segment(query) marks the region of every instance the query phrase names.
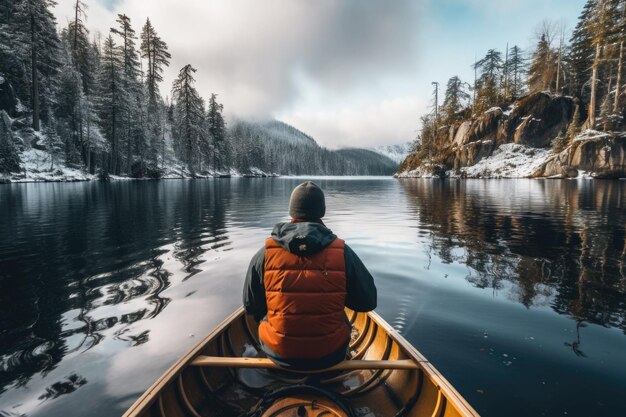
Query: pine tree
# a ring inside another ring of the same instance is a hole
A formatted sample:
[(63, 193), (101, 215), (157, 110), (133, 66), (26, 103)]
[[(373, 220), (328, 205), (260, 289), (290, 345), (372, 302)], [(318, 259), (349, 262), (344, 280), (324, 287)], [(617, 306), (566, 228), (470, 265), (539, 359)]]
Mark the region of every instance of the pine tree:
[(225, 150), (226, 128), (225, 122), (222, 114), (223, 108), (223, 104), (217, 102), (217, 95), (213, 93), (209, 101), (207, 118), (208, 130), (213, 142), (213, 168), (216, 170), (220, 170), (224, 165)]
[(199, 145), (206, 134), (203, 128), (204, 120), (204, 115), (203, 102), (195, 87), (195, 81), (193, 74), (197, 70), (188, 64), (181, 69), (177, 78), (173, 83), (172, 94), (175, 105), (174, 123), (175, 135), (178, 145), (177, 147), (180, 159), (186, 164), (190, 172), (195, 176), (196, 168), (198, 162), (197, 153)]
[(509, 49), (509, 55), (507, 72), (509, 77), (509, 97), (516, 98), (522, 96), (524, 92), (524, 79), (526, 72), (526, 59), (524, 58), (522, 49), (516, 45), (515, 45)]
[(124, 127), (120, 135), (120, 142), (125, 149), (125, 172), (131, 173), (135, 153), (139, 156), (140, 171), (144, 172), (144, 161), (146, 154), (146, 129), (142, 126), (146, 123), (143, 106), (143, 90), (139, 79), (140, 71), (139, 55), (135, 44), (136, 34), (129, 17), (123, 14), (118, 14), (117, 22), (119, 27), (111, 29), (111, 33), (118, 35), (121, 41), (119, 49), (122, 58), (123, 70), (123, 77), (121, 81), (128, 96), (126, 101), (128, 106), (126, 111), (122, 116)]
[[(73, 165), (80, 164), (80, 158), (79, 149), (80, 143), (79, 132), (81, 123), (80, 116), (80, 107), (82, 103), (82, 85), (81, 76), (77, 68), (75, 68), (69, 48), (71, 47), (71, 38), (64, 38), (63, 41), (66, 46), (64, 57), (64, 64), (60, 72), (58, 80), (58, 91), (56, 97), (56, 103), (55, 110), (57, 121), (55, 130), (59, 133), (64, 145), (66, 163)], [(49, 137), (52, 134), (48, 132)]]
[(580, 15), (576, 26), (570, 39), (571, 47), (567, 59), (572, 70), (572, 93), (580, 97), (585, 97), (583, 89), (589, 81), (591, 76), (591, 67), (593, 62), (594, 50), (591, 37), (588, 29), (592, 13), (597, 4), (597, 0), (588, 0), (585, 5)]
[(528, 87), (531, 92), (548, 91), (553, 91), (556, 75), (556, 55), (553, 50), (552, 50), (545, 34), (542, 34), (541, 37), (533, 54), (532, 59), (528, 72)]
[(469, 93), (465, 89), (465, 83), (462, 82), (458, 76), (454, 76), (448, 80), (445, 95), (444, 102), (442, 106), (443, 120), (443, 124), (452, 124), (456, 122), (458, 118), (458, 114), (466, 105), (470, 97)]
[(12, 20), (10, 24), (10, 30), (14, 35), (14, 41), (12, 45), (15, 49), (17, 54), (26, 65), (30, 74), (30, 80), (29, 103), (32, 109), (32, 125), (35, 130), (40, 130), (40, 119), (46, 119), (53, 102), (54, 78), (58, 71), (60, 64), (58, 60), (59, 50), (59, 40), (56, 29), (56, 20), (51, 10), (55, 3), (53, 0), (17, 0), (14, 5)]
[(595, 52), (592, 66), (591, 87), (587, 126), (594, 129), (596, 122), (596, 113), (598, 97), (598, 90), (599, 76), (602, 54), (603, 51), (607, 46), (615, 30), (615, 15), (616, 11), (614, 2), (611, 0), (598, 0), (598, 3), (592, 8), (592, 12), (588, 24), (588, 29)]
[(503, 68), (502, 53), (494, 49), (490, 49), (484, 57), (474, 64), (474, 69), (480, 72), (480, 75), (476, 82), (474, 87), (476, 91), (476, 97), (474, 105), (475, 113), (480, 113), (497, 104), (502, 98), (500, 94), (500, 84)]
[(122, 118), (123, 113), (128, 107), (128, 93), (124, 89), (123, 77), (124, 71), (124, 66), (123, 57), (115, 43), (111, 35), (105, 39), (98, 78), (98, 82), (100, 90), (98, 96), (98, 111), (104, 134), (110, 145), (110, 155), (107, 171), (117, 175), (121, 174), (120, 157), (120, 133), (123, 129)]
[(21, 162), (17, 150), (13, 141), (12, 133), (10, 127), (11, 124), (7, 114), (4, 111), (0, 110), (0, 173), (20, 172), (20, 164)]
[(164, 80), (162, 76), (164, 67), (169, 66), (171, 56), (167, 49), (167, 45), (157, 34), (149, 19), (148, 18), (143, 28), (141, 36), (141, 57), (148, 60), (148, 65), (146, 73), (146, 80), (148, 91), (148, 98), (150, 105), (155, 105), (157, 101), (158, 91), (158, 83)]
[(50, 159), (50, 166), (49, 170), (52, 171), (55, 165), (59, 160), (64, 151), (64, 142), (58, 134), (54, 121), (42, 128), (44, 133), (42, 143), (46, 149)]
[(29, 83), (23, 59), (23, 54), (19, 54), (18, 51), (23, 51), (28, 49), (22, 33), (16, 32), (24, 28), (14, 24), (14, 18), (18, 2), (8, 1), (2, 1), (0, 4), (0, 74), (9, 80), (18, 97), (23, 99), (27, 99), (29, 95)]
[(618, 3), (614, 7), (615, 27), (612, 41), (615, 48), (615, 59), (617, 60), (616, 71), (617, 71), (615, 92), (612, 113), (617, 114), (619, 110), (621, 99), (623, 92), (623, 77), (626, 42), (626, 1), (622, 0), (614, 0)]
[(63, 35), (68, 37), (67, 42), (70, 46), (73, 61), (76, 68), (80, 73), (82, 81), (84, 93), (88, 95), (92, 93), (95, 73), (91, 56), (91, 47), (89, 41), (89, 32), (85, 25), (87, 5), (81, 0), (76, 0), (74, 4), (74, 20), (68, 24), (67, 33)]

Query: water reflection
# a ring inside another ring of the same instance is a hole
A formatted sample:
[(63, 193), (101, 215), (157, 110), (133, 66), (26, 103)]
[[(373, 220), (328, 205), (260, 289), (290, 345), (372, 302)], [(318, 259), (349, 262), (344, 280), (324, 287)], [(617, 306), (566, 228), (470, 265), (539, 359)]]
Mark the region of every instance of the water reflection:
[(566, 181), (503, 182), (500, 188), (492, 182), (475, 181), (438, 183), (411, 180), (401, 182), (409, 196), (414, 213), (421, 225), (429, 225), (431, 249), (445, 262), (459, 262), (470, 268), (466, 279), (477, 287), (508, 291), (508, 296), (526, 306), (549, 305), (559, 313), (566, 314), (580, 322), (585, 321), (626, 330), (626, 316), (624, 268), (626, 245), (624, 223), (625, 187), (619, 182), (596, 182), (589, 184), (584, 182)]
[[(225, 225), (229, 198), (224, 189), (207, 183), (184, 182), (180, 184), (161, 182), (138, 187), (131, 183), (95, 184), (30, 184), (4, 189), (0, 203), (3, 231), (0, 241), (0, 316), (2, 333), (0, 339), (0, 393), (11, 387), (25, 386), (36, 373), (45, 377), (65, 356), (90, 350), (104, 340), (107, 334), (129, 346), (138, 346), (149, 341), (150, 330), (132, 331), (134, 322), (155, 318), (172, 301), (161, 293), (171, 285), (191, 278), (200, 271), (205, 252), (224, 250), (230, 243)], [(48, 388), (42, 398), (56, 398), (68, 385), (60, 382)], [(69, 378), (75, 389), (87, 382), (82, 378)]]
[[(625, 368), (616, 364), (614, 350), (626, 345), (626, 255), (626, 182), (590, 181), (449, 181), (331, 178), (318, 180), (327, 191), (328, 225), (353, 246), (376, 276), (381, 314), (423, 352), (484, 415), (498, 415), (497, 411), (514, 403), (519, 415), (563, 414), (562, 405), (573, 398), (598, 398), (617, 409), (612, 393), (626, 387)], [(285, 178), (182, 181), (7, 185), (0, 190), (0, 414), (55, 417), (69, 415), (117, 416), (173, 361), (240, 304), (240, 289), (247, 263), (275, 222), (285, 219), (290, 190), (302, 180)], [(499, 381), (513, 377), (527, 388), (523, 395), (535, 398), (534, 408), (512, 387), (507, 390)], [(587, 396), (575, 391), (591, 377), (596, 381)], [(554, 391), (545, 390), (545, 372), (556, 381)], [(595, 404), (584, 403), (575, 408), (584, 416)], [(578, 379), (571, 377), (571, 368), (577, 367)]]

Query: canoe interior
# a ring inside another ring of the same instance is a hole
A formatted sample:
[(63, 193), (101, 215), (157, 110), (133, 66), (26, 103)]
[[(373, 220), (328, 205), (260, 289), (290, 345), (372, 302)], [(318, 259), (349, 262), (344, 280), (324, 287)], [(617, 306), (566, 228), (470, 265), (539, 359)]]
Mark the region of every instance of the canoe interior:
[(190, 362), (198, 355), (240, 357), (263, 357), (258, 341), (256, 323), (240, 309), (176, 363), (125, 413), (124, 417), (176, 417), (285, 416), (319, 416), (372, 417), (377, 416), (438, 417), (479, 416), (427, 360), (376, 314), (346, 311), (353, 326), (349, 351), (350, 359), (381, 360), (413, 359), (419, 362), (419, 368), (412, 370), (392, 370), (388, 369), (347, 371), (333, 374), (305, 375), (254, 369), (242, 369), (190, 366)]

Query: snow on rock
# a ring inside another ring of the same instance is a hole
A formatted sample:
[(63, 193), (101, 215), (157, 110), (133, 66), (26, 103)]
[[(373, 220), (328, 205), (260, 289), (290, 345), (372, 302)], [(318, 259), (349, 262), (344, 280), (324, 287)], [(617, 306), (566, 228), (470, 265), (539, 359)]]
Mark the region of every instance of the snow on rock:
[(574, 141), (593, 140), (597, 140), (607, 138), (611, 136), (609, 133), (590, 129), (589, 129), (582, 132), (572, 140)]
[(512, 103), (503, 113), (504, 115), (508, 117), (514, 111), (516, 107), (515, 103)]
[(491, 156), (480, 160), (479, 162), (472, 166), (462, 168), (461, 171), (464, 176), (471, 178), (526, 178), (532, 176), (552, 155), (551, 149), (540, 149), (518, 144), (510, 143), (501, 145)]

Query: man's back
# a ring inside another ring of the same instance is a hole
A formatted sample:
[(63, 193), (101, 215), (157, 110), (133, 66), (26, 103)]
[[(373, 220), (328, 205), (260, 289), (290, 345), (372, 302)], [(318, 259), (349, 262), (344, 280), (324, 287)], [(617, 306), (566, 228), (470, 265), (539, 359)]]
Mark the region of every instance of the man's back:
[[(350, 337), (350, 326), (343, 311), (346, 306), (357, 311), (370, 311), (376, 307), (376, 290), (372, 277), (355, 253), (319, 220), (324, 215), (325, 207), (322, 194), (323, 211), (319, 209), (319, 189), (314, 183), (304, 183), (292, 193), (290, 212), (294, 218), (291, 223), (280, 223), (275, 226), (265, 245), (253, 258), (249, 268), (244, 289), (244, 305), (248, 314), (252, 314), (260, 322), (259, 335), (263, 350), (271, 358), (285, 367), (308, 369), (328, 367), (344, 359)], [(311, 189), (316, 198), (311, 198), (309, 192), (300, 202), (299, 211), (294, 209), (294, 194), (304, 186), (305, 193)]]

